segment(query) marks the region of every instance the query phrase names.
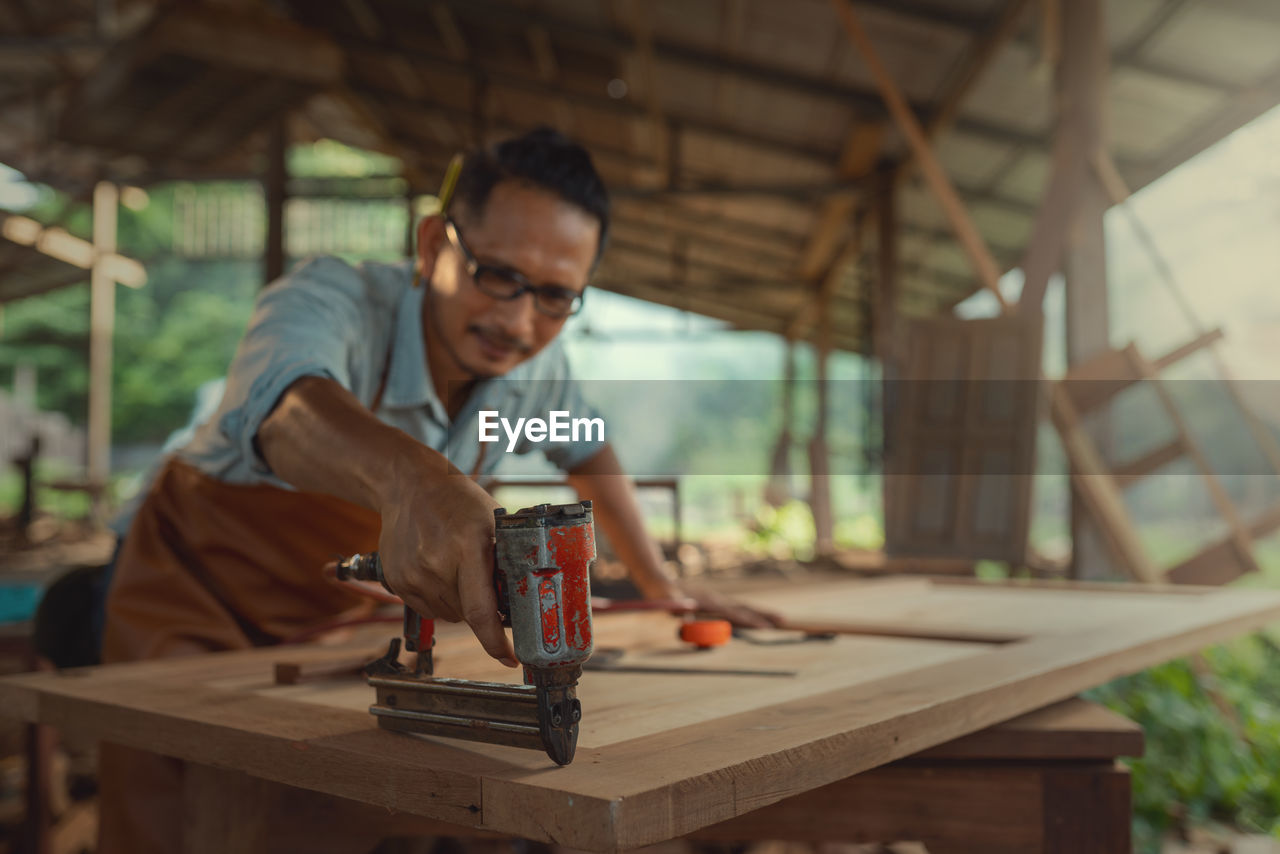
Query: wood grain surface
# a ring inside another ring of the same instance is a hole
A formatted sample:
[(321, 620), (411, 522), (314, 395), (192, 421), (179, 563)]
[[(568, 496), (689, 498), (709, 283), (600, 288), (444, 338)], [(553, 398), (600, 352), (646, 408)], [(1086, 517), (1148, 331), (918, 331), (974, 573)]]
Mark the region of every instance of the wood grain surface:
[[(284, 661), (321, 670), (380, 651), (378, 636), (361, 635), (329, 646), (287, 647), (0, 679), (0, 713), (397, 811), (592, 850), (617, 850), (674, 838), (1044, 707), (1114, 677), (1187, 653), (1280, 619), (1280, 593), (1186, 588), (1174, 591), (1053, 584), (981, 584), (916, 578), (873, 582), (823, 582), (741, 594), (786, 614), (793, 621), (847, 629), (833, 641), (761, 647), (740, 641), (706, 652), (689, 652), (675, 642), (676, 619), (658, 614), (613, 614), (597, 619), (597, 646), (623, 646), (627, 663), (681, 667), (793, 669), (794, 677), (722, 676), (589, 672), (579, 685), (585, 716), (576, 760), (562, 769), (537, 752), (381, 731), (366, 710), (373, 692), (356, 678), (321, 678), (277, 686), (274, 664)], [(469, 635), (452, 627), (439, 633), (438, 674), (514, 681), (516, 674), (490, 662)], [(938, 640), (939, 633), (1000, 636), (999, 642)], [(891, 628), (895, 636), (857, 632)]]

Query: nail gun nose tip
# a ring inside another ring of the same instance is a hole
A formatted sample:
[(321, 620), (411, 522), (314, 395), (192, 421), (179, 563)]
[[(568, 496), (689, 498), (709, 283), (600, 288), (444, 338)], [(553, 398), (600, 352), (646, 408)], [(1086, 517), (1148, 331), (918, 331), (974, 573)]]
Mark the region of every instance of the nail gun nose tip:
[(547, 751), (550, 758), (559, 766), (565, 766), (571, 763), (574, 757), (576, 750), (576, 738), (571, 740), (566, 739), (558, 740), (552, 745), (547, 745)]

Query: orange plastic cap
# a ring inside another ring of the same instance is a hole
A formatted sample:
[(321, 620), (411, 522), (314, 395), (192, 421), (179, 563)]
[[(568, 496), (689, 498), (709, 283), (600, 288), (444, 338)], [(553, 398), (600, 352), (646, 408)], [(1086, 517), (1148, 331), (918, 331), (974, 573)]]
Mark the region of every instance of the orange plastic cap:
[(704, 649), (727, 644), (732, 636), (732, 625), (728, 620), (712, 619), (710, 620), (695, 620), (682, 623), (680, 630), (680, 639)]

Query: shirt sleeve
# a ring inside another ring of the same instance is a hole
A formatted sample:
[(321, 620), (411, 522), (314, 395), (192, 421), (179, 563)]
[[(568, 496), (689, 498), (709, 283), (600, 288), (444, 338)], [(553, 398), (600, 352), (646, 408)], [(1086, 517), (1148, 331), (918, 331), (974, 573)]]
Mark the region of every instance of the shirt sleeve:
[(272, 473), (257, 451), (256, 438), (260, 426), (292, 383), (305, 376), (325, 376), (352, 390), (356, 374), (368, 369), (357, 342), (367, 339), (367, 312), (363, 310), (363, 278), (353, 269), (337, 259), (323, 258), (307, 262), (285, 279), (266, 288), (260, 296), (246, 332), (230, 365), (218, 429), (254, 472), (265, 475)]

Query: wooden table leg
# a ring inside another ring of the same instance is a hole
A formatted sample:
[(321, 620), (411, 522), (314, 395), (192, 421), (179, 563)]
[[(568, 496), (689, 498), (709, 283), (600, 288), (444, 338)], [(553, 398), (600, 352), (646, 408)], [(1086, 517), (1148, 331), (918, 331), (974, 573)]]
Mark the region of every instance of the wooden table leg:
[(27, 724), (25, 728), (27, 773), (26, 787), (26, 804), (27, 810), (23, 828), (24, 850), (36, 854), (48, 854), (50, 847), (52, 819), (50, 799), (52, 778), (51, 768), (56, 735), (51, 727), (40, 724)]
[(1086, 851), (1102, 854), (1131, 854), (1131, 781), (1128, 769), (1116, 763), (1109, 766), (1097, 766), (1046, 771), (1044, 778), (1044, 834), (1046, 854), (1067, 854)]
[(229, 771), (195, 763), (185, 763), (183, 775), (183, 851), (187, 854), (210, 854), (233, 851), (255, 854), (267, 852), (266, 837), (271, 818), (271, 804), (258, 779), (241, 772)]

